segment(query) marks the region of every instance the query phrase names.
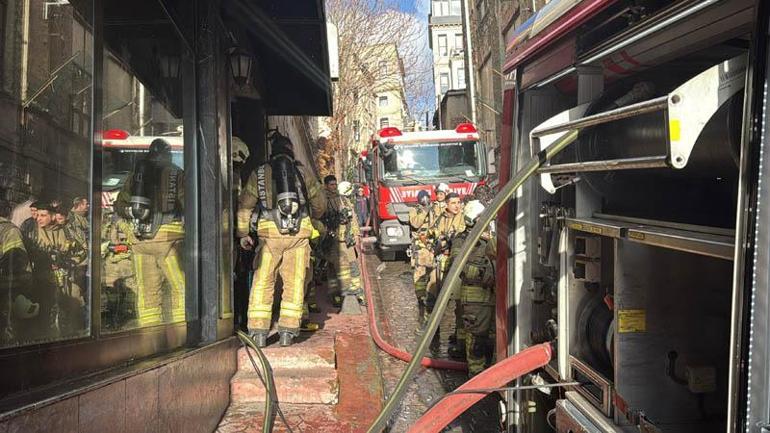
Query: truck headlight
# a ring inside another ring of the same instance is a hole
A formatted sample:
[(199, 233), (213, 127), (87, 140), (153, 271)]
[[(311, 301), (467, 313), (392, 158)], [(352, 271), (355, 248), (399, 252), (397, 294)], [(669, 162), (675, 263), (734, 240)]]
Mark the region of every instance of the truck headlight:
[(386, 230), (386, 235), (390, 237), (399, 237), (403, 236), (403, 229), (400, 227), (387, 227)]

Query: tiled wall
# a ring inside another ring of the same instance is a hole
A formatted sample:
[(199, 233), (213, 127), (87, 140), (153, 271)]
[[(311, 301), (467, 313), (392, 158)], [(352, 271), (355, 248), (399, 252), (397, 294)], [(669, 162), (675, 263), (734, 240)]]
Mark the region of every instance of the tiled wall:
[(173, 432), (196, 433), (213, 432), (229, 404), (230, 393), (229, 382), (236, 369), (236, 353), (232, 341), (213, 345), (159, 367), (112, 383), (103, 387), (40, 408), (0, 423), (0, 433), (138, 433)]

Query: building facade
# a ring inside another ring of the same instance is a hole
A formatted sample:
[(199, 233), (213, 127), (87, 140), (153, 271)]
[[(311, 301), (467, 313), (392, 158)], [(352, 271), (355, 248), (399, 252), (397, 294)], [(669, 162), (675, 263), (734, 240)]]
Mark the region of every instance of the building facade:
[(462, 0), (431, 0), (431, 13), (429, 17), (429, 34), (430, 46), (433, 56), (433, 74), (437, 107), (444, 94), (449, 90), (466, 88), (466, 67), (463, 36), (462, 11)]
[[(280, 0), (254, 3), (212, 0), (111, 2), (99, 0), (0, 0), (0, 244), (0, 431), (166, 431), (174, 425), (181, 431), (212, 431), (229, 402), (229, 378), (236, 368), (232, 337), (236, 319), (233, 288), (233, 197), (242, 175), (267, 155), (266, 132), (273, 127), (292, 139), (301, 154), (314, 139), (306, 117), (331, 114), (331, 91), (323, 5), (303, 0), (286, 9)], [(231, 149), (232, 136), (237, 136), (249, 147), (250, 159), (233, 164)], [(184, 378), (192, 370), (203, 381)], [(163, 170), (147, 171), (151, 161)]]

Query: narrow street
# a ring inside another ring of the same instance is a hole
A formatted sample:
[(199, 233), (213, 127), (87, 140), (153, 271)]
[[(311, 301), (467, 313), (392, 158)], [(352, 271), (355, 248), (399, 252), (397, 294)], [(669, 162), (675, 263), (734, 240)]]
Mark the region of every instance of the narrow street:
[[(371, 251), (364, 258), (370, 276), (377, 317), (383, 336), (394, 345), (412, 353), (417, 346), (418, 337), (415, 331), (417, 327), (417, 304), (413, 289), (411, 268), (406, 261), (383, 262)], [(445, 394), (458, 386), (467, 380), (465, 373), (452, 371), (422, 368), (411, 385), (401, 406), (392, 420), (391, 433), (405, 433), (413, 423)], [(491, 432), (498, 431), (496, 402), (491, 398), (484, 400), (463, 415), (445, 431), (451, 432)], [(382, 368), (384, 392), (387, 397), (396, 385), (406, 367), (406, 363), (393, 357), (382, 351), (378, 351)], [(447, 359), (448, 338), (454, 331), (454, 306), (451, 302), (440, 328), (440, 340), (432, 346), (432, 357)]]

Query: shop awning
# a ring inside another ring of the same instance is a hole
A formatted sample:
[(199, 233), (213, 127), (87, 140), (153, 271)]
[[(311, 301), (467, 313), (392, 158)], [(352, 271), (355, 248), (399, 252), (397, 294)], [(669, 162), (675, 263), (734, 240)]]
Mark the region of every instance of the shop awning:
[(325, 12), (322, 0), (234, 0), (223, 4), (223, 17), (227, 26), (237, 37), (247, 38), (257, 60), (258, 73), (263, 84), (260, 90), (267, 113), (273, 115), (332, 115), (332, 106)]

